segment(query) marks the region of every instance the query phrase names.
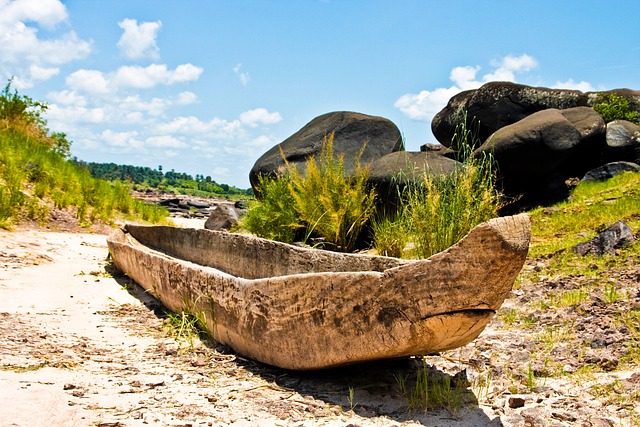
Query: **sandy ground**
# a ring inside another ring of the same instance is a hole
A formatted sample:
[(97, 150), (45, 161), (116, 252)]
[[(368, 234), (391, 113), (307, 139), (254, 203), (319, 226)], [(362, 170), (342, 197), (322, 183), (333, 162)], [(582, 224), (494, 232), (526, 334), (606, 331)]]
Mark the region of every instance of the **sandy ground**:
[[(180, 338), (169, 332), (163, 307), (131, 281), (114, 270), (109, 262), (105, 234), (61, 233), (24, 229), (12, 232), (0, 231), (0, 426), (348, 426), (354, 427), (421, 426), (599, 426), (636, 425), (640, 408), (640, 374), (626, 369), (602, 370), (617, 359), (602, 357), (603, 351), (595, 347), (602, 369), (587, 377), (567, 375), (538, 379), (527, 386), (527, 370), (532, 371), (533, 354), (538, 352), (540, 330), (505, 329), (497, 317), (474, 343), (440, 357), (428, 357), (429, 374), (435, 378), (454, 381), (465, 374), (469, 377), (461, 410), (408, 410), (406, 398), (399, 395), (398, 378), (414, 379), (420, 363), (417, 359), (375, 363), (327, 371), (303, 373), (280, 370), (242, 358), (229, 349), (194, 337)], [(640, 307), (640, 269), (636, 260), (630, 260), (630, 267), (620, 272), (619, 283), (627, 283), (627, 299), (618, 303)], [(504, 306), (523, 307), (526, 298), (548, 291), (534, 283), (523, 286)], [(570, 355), (573, 345), (559, 345), (548, 355), (566, 365), (584, 363)], [(606, 314), (595, 305), (584, 308), (583, 320), (589, 325), (601, 325)], [(593, 389), (609, 384), (612, 388), (607, 399), (594, 397)], [(202, 221), (180, 220), (178, 226), (202, 226)], [(570, 286), (553, 280), (543, 286)], [(543, 328), (546, 314), (540, 313), (538, 320)], [(593, 334), (610, 334), (597, 329)]]
[(271, 368), (239, 357), (228, 349), (202, 343), (199, 339), (177, 340), (167, 334), (161, 306), (126, 277), (112, 274), (104, 235), (64, 233), (24, 230), (0, 233), (0, 426), (207, 426), (218, 425), (241, 426), (297, 426), (492, 425), (490, 418), (476, 404), (453, 416), (445, 411), (427, 414), (410, 414), (406, 408), (406, 401), (397, 396), (394, 373), (412, 370), (411, 360), (316, 373), (294, 373)]

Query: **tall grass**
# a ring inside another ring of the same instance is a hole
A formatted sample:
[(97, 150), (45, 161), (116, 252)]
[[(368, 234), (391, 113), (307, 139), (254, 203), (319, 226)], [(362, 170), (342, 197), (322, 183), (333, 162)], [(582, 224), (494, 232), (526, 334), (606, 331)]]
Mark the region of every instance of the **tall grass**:
[(360, 155), (355, 160), (355, 173), (351, 176), (345, 175), (344, 155), (335, 155), (333, 148), (334, 134), (325, 137), (322, 150), (318, 156), (311, 156), (306, 162), (306, 171), (304, 175), (296, 168), (287, 163), (287, 170), (290, 177), (289, 188), (295, 202), (294, 206), (301, 221), (306, 224), (308, 231), (321, 235), (334, 249), (349, 251), (354, 249), (361, 232), (374, 212), (374, 191), (367, 188), (368, 168), (360, 166)]
[(9, 229), (22, 218), (37, 220), (43, 223), (48, 218), (50, 207), (58, 209), (73, 209), (80, 224), (86, 226), (97, 220), (109, 223), (118, 215), (138, 217), (151, 222), (163, 221), (168, 215), (167, 210), (154, 206), (150, 206), (140, 201), (134, 200), (129, 194), (128, 187), (122, 183), (112, 183), (92, 178), (89, 172), (76, 166), (32, 135), (15, 129), (0, 129), (0, 228)]
[(284, 175), (277, 178), (262, 178), (259, 184), (260, 199), (252, 204), (241, 225), (249, 231), (263, 237), (289, 242), (303, 230), (306, 237), (311, 236), (318, 236), (324, 239), (324, 245), (331, 250), (350, 251), (354, 249), (363, 230), (374, 211), (374, 192), (367, 188), (368, 169), (359, 165), (359, 156), (355, 161), (355, 174), (346, 176), (344, 164), (344, 155), (335, 155), (333, 148), (333, 133), (325, 138), (322, 151), (318, 156), (312, 156), (306, 160), (306, 172), (302, 173), (293, 165), (287, 163)]
[[(458, 157), (461, 161), (459, 167), (449, 175), (434, 175), (427, 172), (412, 183), (406, 186), (401, 197), (403, 201), (400, 211), (396, 218), (379, 220), (374, 226), (374, 246), (379, 253), (391, 253), (396, 257), (398, 252), (405, 257), (425, 258), (446, 249), (461, 239), (475, 226), (497, 215), (500, 202), (500, 194), (495, 188), (495, 176), (492, 157), (488, 154), (478, 158), (471, 155), (472, 147), (477, 143), (474, 130), (467, 127), (466, 117), (457, 127), (454, 138), (459, 149)], [(400, 251), (395, 242), (402, 243), (395, 237), (406, 235), (407, 246)], [(395, 247), (390, 248), (390, 240)]]

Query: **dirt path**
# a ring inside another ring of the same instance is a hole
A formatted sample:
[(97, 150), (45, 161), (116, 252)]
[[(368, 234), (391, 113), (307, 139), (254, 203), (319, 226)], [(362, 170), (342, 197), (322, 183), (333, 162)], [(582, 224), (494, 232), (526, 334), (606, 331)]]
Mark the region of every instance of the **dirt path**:
[[(640, 412), (640, 374), (619, 370), (582, 377), (574, 376), (549, 377), (543, 380), (531, 377), (535, 384), (529, 384), (526, 373), (538, 369), (535, 359), (538, 329), (533, 326), (530, 333), (506, 328), (497, 317), (477, 341), (444, 357), (429, 357), (426, 366), (431, 379), (462, 384), (461, 410), (407, 410), (408, 400), (399, 396), (399, 378), (408, 378), (409, 388), (421, 365), (417, 359), (378, 363), (315, 373), (297, 373), (271, 368), (239, 357), (226, 348), (194, 339), (175, 339), (168, 334), (162, 307), (126, 277), (112, 274), (104, 235), (24, 231), (0, 232), (0, 426), (327, 426), (525, 426), (595, 426), (636, 425), (632, 415)], [(610, 393), (625, 393), (626, 402), (604, 403), (589, 392), (595, 385), (619, 384), (621, 388)], [(528, 284), (506, 302), (505, 307), (521, 307), (525, 299), (545, 291)], [(640, 303), (639, 272), (626, 273), (629, 295), (638, 295), (620, 303)], [(549, 353), (570, 368), (577, 358), (569, 359), (570, 349), (557, 345), (562, 354)]]

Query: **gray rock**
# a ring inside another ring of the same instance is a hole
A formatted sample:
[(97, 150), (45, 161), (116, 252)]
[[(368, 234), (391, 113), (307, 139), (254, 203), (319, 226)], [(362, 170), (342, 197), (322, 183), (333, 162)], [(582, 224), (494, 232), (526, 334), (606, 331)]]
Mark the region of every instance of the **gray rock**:
[(612, 178), (612, 177), (628, 171), (640, 172), (640, 165), (634, 163), (621, 161), (619, 162), (614, 162), (606, 164), (591, 170), (585, 174), (581, 181), (581, 182), (602, 181)]
[(504, 127), (495, 132), (481, 147), (474, 151), (473, 156), (479, 156), (491, 153), (494, 157), (498, 167), (498, 171), (505, 189), (509, 193), (518, 193), (525, 192), (540, 186), (541, 181), (548, 182), (556, 173), (559, 166), (566, 160), (573, 150), (581, 141), (582, 135), (570, 121), (558, 109), (548, 109), (530, 115), (516, 123)]
[(411, 152), (401, 151), (388, 154), (373, 162), (370, 167), (368, 181), (371, 186), (376, 189), (377, 197), (380, 208), (392, 211), (397, 204), (399, 195), (408, 183), (414, 183), (421, 179), (425, 173), (432, 175), (444, 175), (452, 173), (459, 164), (458, 162), (433, 152)]
[(214, 230), (229, 230), (234, 225), (238, 223), (240, 216), (238, 210), (233, 205), (227, 204), (219, 204), (211, 212), (204, 226), (205, 229)]
[(478, 137), (482, 142), (499, 129), (517, 122), (533, 113), (550, 108), (563, 109), (588, 105), (588, 95), (576, 90), (568, 90), (552, 89), (541, 87), (533, 87), (507, 82), (490, 82), (475, 90), (462, 92), (451, 98), (448, 104), (444, 109), (437, 113), (432, 122), (432, 131), (438, 141), (442, 144), (455, 150), (459, 147), (452, 146), (452, 140), (456, 127), (462, 120), (465, 110), (468, 120), (475, 118), (478, 123)]
[(636, 124), (623, 120), (616, 120), (607, 124), (606, 129), (606, 142), (609, 147), (620, 147), (637, 146), (640, 142), (640, 126)]
[(589, 254), (596, 256), (601, 256), (607, 253), (613, 253), (616, 249), (633, 242), (635, 238), (631, 229), (628, 225), (621, 221), (618, 221), (589, 241), (580, 243), (572, 248), (573, 251), (578, 254), (583, 256)]
[(583, 92), (575, 90), (567, 90), (528, 86), (507, 82), (490, 82), (475, 90), (462, 92), (451, 98), (447, 106), (437, 113), (432, 122), (432, 131), (438, 141), (445, 146), (455, 149), (452, 145), (452, 140), (457, 124), (461, 122), (465, 111), (469, 121), (475, 117), (478, 124), (478, 138), (483, 141), (500, 128), (517, 122), (525, 117), (538, 111), (553, 108), (565, 110), (576, 107), (591, 107), (600, 100), (600, 95), (615, 93), (629, 99), (633, 108), (640, 109), (640, 91), (625, 89), (618, 89), (602, 92)]
[(362, 152), (360, 159), (362, 165), (370, 163), (387, 154), (398, 151), (403, 150), (403, 143), (400, 131), (392, 122), (384, 118), (352, 112), (335, 112), (322, 115), (314, 119), (297, 132), (281, 143), (273, 147), (261, 156), (254, 165), (249, 176), (252, 187), (255, 192), (259, 175), (275, 176), (285, 165), (285, 160), (304, 174), (306, 160), (310, 157), (321, 153), (325, 137), (334, 132), (333, 150), (335, 154), (344, 154), (345, 158), (344, 166), (347, 174), (352, 173), (355, 168), (355, 161)]

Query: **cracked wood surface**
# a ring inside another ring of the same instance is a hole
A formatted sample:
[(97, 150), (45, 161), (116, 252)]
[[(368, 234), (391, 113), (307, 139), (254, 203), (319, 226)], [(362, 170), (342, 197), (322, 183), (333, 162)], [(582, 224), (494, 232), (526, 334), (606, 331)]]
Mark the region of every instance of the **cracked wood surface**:
[(479, 335), (508, 295), (526, 257), (530, 236), (529, 218), (525, 215), (494, 219), (478, 226), (454, 246), (425, 260), (401, 260), (393, 258), (338, 253), (302, 248), (249, 236), (203, 230), (131, 225), (109, 237), (108, 245), (116, 266), (174, 311), (187, 310), (201, 317), (214, 339), (253, 359), (283, 368), (299, 370), (326, 368), (365, 361), (435, 353), (465, 345)]

